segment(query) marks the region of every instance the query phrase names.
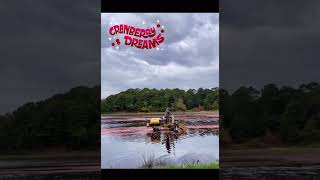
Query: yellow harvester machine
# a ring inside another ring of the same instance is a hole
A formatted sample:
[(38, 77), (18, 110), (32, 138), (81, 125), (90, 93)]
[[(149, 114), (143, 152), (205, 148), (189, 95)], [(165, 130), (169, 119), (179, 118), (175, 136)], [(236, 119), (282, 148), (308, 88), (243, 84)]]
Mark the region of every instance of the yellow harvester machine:
[(165, 115), (161, 118), (151, 118), (149, 122), (147, 123), (147, 127), (152, 127), (155, 132), (158, 131), (164, 130), (165, 131), (172, 131), (177, 132), (181, 131), (182, 128), (179, 128), (179, 126), (175, 121), (174, 116), (170, 108), (168, 107), (167, 106), (165, 113)]

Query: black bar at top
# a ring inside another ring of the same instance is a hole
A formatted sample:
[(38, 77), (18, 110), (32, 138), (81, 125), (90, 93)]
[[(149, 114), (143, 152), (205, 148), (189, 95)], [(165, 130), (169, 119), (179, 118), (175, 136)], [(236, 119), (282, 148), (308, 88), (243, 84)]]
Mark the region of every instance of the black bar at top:
[(101, 12), (219, 12), (219, 0), (101, 0)]

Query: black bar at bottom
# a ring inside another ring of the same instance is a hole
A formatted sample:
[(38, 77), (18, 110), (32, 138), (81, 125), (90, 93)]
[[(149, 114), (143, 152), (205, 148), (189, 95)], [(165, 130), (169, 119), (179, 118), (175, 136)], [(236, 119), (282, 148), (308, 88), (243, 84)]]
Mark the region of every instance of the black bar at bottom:
[(169, 179), (181, 179), (181, 180), (185, 179), (194, 178), (199, 180), (203, 178), (212, 180), (217, 179), (219, 179), (219, 170), (217, 169), (102, 169), (102, 179), (111, 180), (115, 179), (117, 180), (126, 178), (135, 179), (149, 179), (147, 180), (154, 179), (160, 179), (164, 178)]

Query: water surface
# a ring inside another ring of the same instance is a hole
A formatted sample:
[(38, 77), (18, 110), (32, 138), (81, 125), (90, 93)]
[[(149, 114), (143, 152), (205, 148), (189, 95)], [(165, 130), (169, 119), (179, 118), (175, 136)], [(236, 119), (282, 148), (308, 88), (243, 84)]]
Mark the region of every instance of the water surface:
[(142, 166), (143, 162), (143, 158), (150, 157), (163, 162), (177, 164), (190, 163), (209, 163), (219, 160), (219, 151), (218, 122), (217, 118), (207, 117), (190, 117), (184, 116), (176, 119), (187, 126), (187, 132), (180, 134), (169, 132), (154, 133), (152, 129), (145, 126), (149, 118), (136, 116), (134, 117), (104, 117), (101, 122), (101, 142), (102, 146), (101, 155), (101, 164), (103, 169), (114, 168), (138, 168)]

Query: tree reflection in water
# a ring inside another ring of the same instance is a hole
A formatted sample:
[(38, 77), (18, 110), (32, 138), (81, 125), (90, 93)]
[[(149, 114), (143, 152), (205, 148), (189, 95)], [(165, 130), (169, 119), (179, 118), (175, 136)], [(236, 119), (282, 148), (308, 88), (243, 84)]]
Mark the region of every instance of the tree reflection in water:
[(208, 130), (209, 129), (204, 129), (198, 130), (200, 129), (194, 130), (196, 129), (191, 129), (184, 133), (176, 133), (168, 131), (160, 132), (156, 132), (146, 134), (151, 138), (150, 139), (151, 143), (155, 143), (158, 144), (160, 143), (165, 145), (166, 149), (169, 154), (173, 151), (174, 154), (175, 148), (175, 144), (179, 139), (183, 139), (194, 136), (203, 136), (213, 134), (211, 133), (217, 134), (217, 132), (213, 132), (212, 129)]
[(154, 133), (149, 133), (148, 136), (150, 137), (151, 143), (159, 143), (164, 144), (168, 153), (171, 153), (173, 149), (174, 152), (175, 147), (175, 143), (182, 134), (178, 134), (170, 132), (156, 132)]

